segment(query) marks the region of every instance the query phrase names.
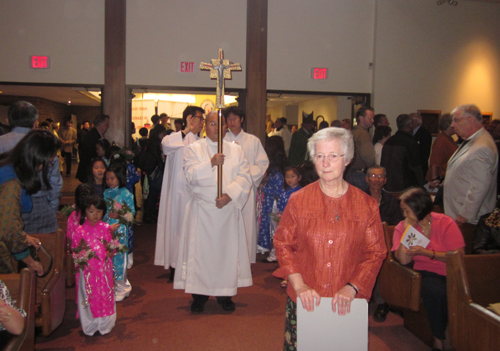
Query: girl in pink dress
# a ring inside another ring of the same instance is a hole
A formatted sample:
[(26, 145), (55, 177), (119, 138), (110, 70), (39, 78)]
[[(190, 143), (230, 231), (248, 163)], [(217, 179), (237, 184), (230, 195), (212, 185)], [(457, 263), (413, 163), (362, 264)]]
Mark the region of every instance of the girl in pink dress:
[(72, 238), (72, 247), (75, 264), (80, 273), (78, 281), (79, 283), (77, 292), (78, 312), (83, 331), (87, 335), (93, 335), (98, 331), (103, 335), (109, 333), (115, 325), (116, 318), (114, 294), (113, 271), (112, 258), (115, 251), (108, 251), (106, 243), (112, 242), (112, 233), (115, 228), (101, 221), (106, 210), (106, 205), (103, 199), (96, 195), (91, 195), (85, 199), (79, 226), (74, 232)]

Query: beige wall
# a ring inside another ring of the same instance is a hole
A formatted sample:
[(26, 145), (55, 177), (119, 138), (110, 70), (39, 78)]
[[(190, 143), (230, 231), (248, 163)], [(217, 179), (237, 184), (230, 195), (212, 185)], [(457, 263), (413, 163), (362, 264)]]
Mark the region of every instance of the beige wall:
[[(212, 0), (208, 1), (196, 0), (127, 0), (127, 38), (126, 57), (127, 63), (126, 82), (130, 85), (169, 86), (210, 87), (215, 89), (216, 85), (215, 80), (210, 80), (208, 71), (199, 71), (200, 62), (208, 62), (217, 57), (219, 47), (224, 49), (224, 57), (245, 67), (246, 59), (246, 12), (247, 2), (240, 0)], [(231, 80), (226, 80), (226, 87), (245, 88), (245, 72), (233, 72)], [(195, 62), (194, 74), (177, 73), (177, 65), (179, 61)]]
[[(53, 0), (36, 1), (30, 0), (0, 0), (0, 81), (13, 82), (87, 84), (104, 84), (104, 0), (87, 0), (83, 1)], [(50, 69), (41, 69), (37, 70), (30, 68), (29, 58), (33, 55), (50, 57)]]
[[(269, 0), (267, 87), (271, 89), (342, 92), (353, 92), (370, 93), (372, 86), (372, 71), (368, 68), (373, 56), (374, 5), (376, 0), (332, 0), (326, 1), (314, 0), (310, 1), (296, 0)], [(311, 80), (311, 71), (313, 67), (328, 67), (328, 80)]]
[(437, 7), (435, 0), (377, 0), (376, 18), (374, 86), (374, 106), (377, 113), (386, 113), (394, 127), (397, 114), (408, 113), (420, 109), (441, 110), (447, 113), (459, 104), (476, 103), (481, 110), (493, 112), (493, 117), (500, 118), (500, 108), (497, 101), (500, 88), (500, 27), (497, 23), (500, 16), (500, 5), (492, 3), (461, 1), (457, 7), (446, 4)]

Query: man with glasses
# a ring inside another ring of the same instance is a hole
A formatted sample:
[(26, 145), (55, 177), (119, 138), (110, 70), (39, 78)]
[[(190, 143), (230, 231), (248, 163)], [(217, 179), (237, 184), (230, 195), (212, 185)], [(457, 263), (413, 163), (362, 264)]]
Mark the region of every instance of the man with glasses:
[(444, 192), (444, 213), (454, 218), (458, 225), (468, 223), (475, 225), (481, 216), (494, 210), (497, 196), (497, 184), (498, 152), (494, 140), (482, 125), (482, 115), (478, 107), (474, 105), (461, 105), (452, 111), (452, 126), (458, 136), (464, 140), (462, 144), (449, 160), (446, 173)]
[[(59, 168), (59, 158), (55, 156), (48, 169), (47, 176), (52, 189), (43, 189), (31, 195), (33, 206), (32, 211), (28, 213), (22, 213), (22, 219), (25, 225), (24, 230), (27, 234), (36, 233), (52, 233), (58, 229), (57, 215), (63, 182)], [(9, 125), (13, 128), (11, 132), (0, 136), (0, 153), (7, 152), (14, 148), (19, 141), (28, 133), (38, 125), (38, 111), (31, 103), (24, 101), (20, 101), (11, 105), (8, 110), (8, 119)]]
[(196, 106), (188, 106), (183, 112), (183, 129), (181, 131), (173, 133), (164, 137), (161, 143), (163, 153), (166, 157), (160, 201), (159, 213), (157, 225), (157, 231), (154, 264), (170, 270), (169, 282), (173, 281), (176, 265), (179, 239), (186, 205), (190, 198), (187, 187), (186, 179), (183, 170), (183, 164), (185, 152), (188, 146), (198, 140), (204, 124), (204, 110)]

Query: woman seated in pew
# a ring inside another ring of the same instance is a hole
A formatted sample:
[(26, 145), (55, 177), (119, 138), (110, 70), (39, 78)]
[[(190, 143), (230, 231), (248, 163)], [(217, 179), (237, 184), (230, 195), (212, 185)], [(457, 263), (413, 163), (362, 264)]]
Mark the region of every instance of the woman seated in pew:
[(26, 314), (22, 309), (15, 307), (15, 301), (11, 299), (9, 291), (2, 280), (0, 280), (0, 350), (3, 350), (12, 336), (21, 334), (24, 328), (24, 318)]
[[(434, 339), (434, 350), (443, 350), (443, 344), (447, 322), (447, 299), (445, 255), (447, 251), (456, 250), (464, 252), (465, 243), (461, 232), (454, 220), (450, 217), (443, 214), (431, 212), (433, 206), (431, 198), (424, 188), (412, 188), (403, 193), (400, 198), (400, 206), (406, 219), (397, 225), (394, 232), (392, 250), (400, 263), (404, 265), (414, 262), (413, 268), (421, 274), (422, 278), (421, 295)], [(412, 246), (408, 249), (400, 243), (406, 228), (410, 225), (412, 226), (430, 240), (426, 247), (418, 246)]]

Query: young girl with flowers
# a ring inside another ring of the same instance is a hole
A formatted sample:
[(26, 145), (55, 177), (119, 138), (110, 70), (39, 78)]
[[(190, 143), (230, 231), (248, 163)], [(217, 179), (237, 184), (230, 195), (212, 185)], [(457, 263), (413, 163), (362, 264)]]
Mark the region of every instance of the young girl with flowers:
[[(105, 176), (108, 189), (104, 190), (104, 199), (106, 202), (108, 212), (103, 220), (109, 224), (119, 223), (120, 224), (117, 230), (119, 236), (119, 240), (122, 245), (128, 246), (128, 242), (129, 230), (133, 223), (135, 211), (133, 196), (126, 188), (126, 170), (123, 166), (123, 162), (112, 162), (110, 166), (107, 170)], [(117, 253), (113, 259), (113, 266), (115, 282), (115, 301), (121, 301), (129, 295), (132, 288), (127, 278), (127, 253)]]
[(111, 245), (113, 243), (112, 232), (118, 227), (102, 222), (103, 215), (106, 211), (106, 205), (103, 199), (96, 194), (87, 196), (83, 202), (80, 220), (80, 225), (74, 232), (72, 236), (72, 249), (75, 266), (79, 273), (77, 281), (77, 298), (78, 314), (83, 332), (87, 335), (93, 335), (98, 331), (103, 335), (109, 333), (115, 325), (116, 317), (113, 283), (113, 267), (111, 259), (115, 253)]

